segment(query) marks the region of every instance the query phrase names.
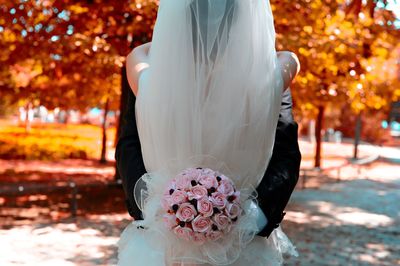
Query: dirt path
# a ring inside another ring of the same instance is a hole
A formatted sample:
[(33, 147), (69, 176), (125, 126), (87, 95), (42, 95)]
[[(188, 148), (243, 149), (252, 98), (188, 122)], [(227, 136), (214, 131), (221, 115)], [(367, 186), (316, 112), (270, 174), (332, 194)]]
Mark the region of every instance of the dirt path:
[(381, 163), (366, 173), (364, 178), (352, 179), (336, 184), (327, 184), (317, 189), (309, 189), (296, 191), (291, 198), (283, 228), (298, 248), (301, 257), (291, 261), (289, 265), (400, 265), (400, 211), (398, 203), (400, 202), (400, 177), (399, 166)]
[(47, 265), (68, 266), (77, 265), (81, 266), (92, 265), (116, 265), (117, 257), (116, 243), (121, 232), (130, 219), (127, 215), (99, 215), (85, 218), (72, 219), (57, 223), (40, 222), (33, 224), (27, 224), (0, 231), (0, 265), (38, 265), (42, 266)]
[[(309, 188), (296, 190), (291, 199), (282, 227), (297, 247), (300, 254), (299, 258), (288, 261), (289, 265), (400, 265), (400, 210), (398, 206), (400, 199), (400, 168), (398, 164), (383, 162), (376, 162), (360, 172), (354, 167), (345, 168), (341, 174), (341, 183), (336, 183), (335, 172), (327, 172), (325, 178), (316, 177), (310, 178), (307, 183)], [(64, 195), (36, 195), (16, 197), (12, 200), (0, 197), (0, 265), (77, 265), (81, 266), (92, 265), (115, 265), (117, 260), (116, 244), (120, 234), (130, 220), (124, 209), (122, 191), (114, 190), (82, 191), (78, 204), (81, 216), (75, 219), (63, 219), (68, 216), (68, 202), (63, 202), (58, 198)], [(98, 181), (111, 180), (113, 168), (111, 164), (103, 168), (89, 162), (81, 162), (88, 165), (71, 167), (71, 162), (61, 162), (54, 165), (46, 165), (35, 162), (26, 163), (0, 161), (0, 167), (7, 164), (7, 170), (0, 174), (4, 178), (2, 182), (10, 184), (23, 180), (30, 183), (42, 182), (41, 176), (50, 176), (61, 181), (73, 179), (82, 182), (94, 178)], [(65, 216), (58, 215), (65, 210)], [(60, 175), (67, 170), (67, 174)]]

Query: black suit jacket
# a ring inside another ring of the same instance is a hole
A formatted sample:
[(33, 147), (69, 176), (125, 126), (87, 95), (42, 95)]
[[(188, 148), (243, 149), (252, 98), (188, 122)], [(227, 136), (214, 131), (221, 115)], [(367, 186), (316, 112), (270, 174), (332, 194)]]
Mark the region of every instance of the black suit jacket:
[[(258, 235), (268, 237), (275, 228), (278, 227), (285, 214), (283, 211), (286, 206), (298, 180), (301, 157), (298, 144), (297, 125), (292, 116), (292, 100), (289, 88), (284, 93), (279, 117), (273, 154), (270, 162), (262, 181), (257, 189), (259, 205), (265, 214), (268, 220), (268, 224)], [(122, 130), (117, 144), (115, 157), (117, 164), (117, 168), (123, 182), (123, 186), (126, 196), (126, 203), (129, 214), (136, 220), (142, 219), (142, 214), (135, 202), (133, 192), (136, 181), (146, 172), (142, 157), (141, 146), (136, 125), (135, 110), (135, 97), (131, 90), (129, 91), (126, 111), (122, 119)]]

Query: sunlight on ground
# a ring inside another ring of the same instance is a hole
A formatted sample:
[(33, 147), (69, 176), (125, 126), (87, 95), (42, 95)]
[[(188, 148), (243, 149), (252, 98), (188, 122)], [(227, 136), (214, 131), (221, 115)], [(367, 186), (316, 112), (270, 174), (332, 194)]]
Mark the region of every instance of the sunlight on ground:
[[(78, 225), (74, 223), (45, 224), (34, 227), (28, 225), (17, 227), (7, 230), (0, 230), (0, 265), (55, 265), (59, 266), (86, 265), (112, 265), (116, 263), (116, 244), (119, 238), (120, 226), (123, 227), (127, 222), (123, 220), (127, 215), (109, 215), (106, 217), (96, 217), (96, 221), (103, 220), (103, 223), (96, 222), (92, 223), (89, 219), (81, 219)], [(116, 223), (118, 223), (119, 227), (115, 227)]]
[(387, 216), (383, 215), (376, 214), (370, 213), (354, 210), (355, 211), (344, 213), (337, 213), (336, 216), (337, 219), (347, 224), (352, 224), (363, 225), (369, 227), (385, 226), (389, 226), (393, 224), (394, 220)]
[(318, 208), (319, 216), (312, 215), (302, 212), (290, 211), (285, 218), (296, 223), (310, 223), (308, 222), (318, 223), (318, 226), (324, 227), (325, 226), (329, 226), (333, 224), (345, 224), (362, 225), (367, 227), (388, 226), (392, 225), (395, 221), (393, 219), (385, 215), (383, 215), (366, 212), (360, 209), (347, 207), (342, 208), (338, 207), (333, 204), (329, 202), (310, 202), (309, 204)]
[(79, 257), (90, 257), (94, 260), (106, 257), (106, 252), (101, 248), (106, 248), (116, 243), (118, 237), (104, 237), (99, 230), (89, 229), (80, 230), (78, 235), (73, 225), (69, 226), (58, 225), (54, 227), (46, 227), (38, 229), (33, 229), (29, 227), (21, 227), (12, 229), (5, 232), (0, 231), (0, 239), (3, 254), (0, 258), (1, 265), (7, 265), (7, 263), (27, 263), (31, 265), (36, 263), (39, 264), (45, 261), (54, 265), (77, 265), (72, 261), (79, 260)]
[(284, 223), (285, 231), (298, 249), (300, 257), (289, 261), (287, 265), (374, 265), (385, 266), (400, 265), (400, 212), (398, 205), (400, 201), (400, 181), (399, 166), (378, 162), (369, 169), (363, 169), (363, 175), (354, 175), (345, 181), (323, 185), (316, 189), (295, 190), (290, 201)]
[(367, 212), (362, 210), (362, 209), (350, 207), (340, 207), (330, 202), (321, 201), (319, 202), (309, 202), (309, 205), (317, 207), (318, 211), (326, 217), (327, 215), (331, 219), (341, 224), (350, 224), (363, 225), (368, 227), (387, 226), (392, 225), (394, 221), (389, 216), (383, 215)]
[(390, 251), (389, 251), (387, 246), (383, 244), (370, 243), (366, 244), (367, 252), (367, 253), (359, 255), (358, 259), (363, 262), (376, 265), (379, 265), (380, 263), (379, 261), (384, 259), (390, 256)]

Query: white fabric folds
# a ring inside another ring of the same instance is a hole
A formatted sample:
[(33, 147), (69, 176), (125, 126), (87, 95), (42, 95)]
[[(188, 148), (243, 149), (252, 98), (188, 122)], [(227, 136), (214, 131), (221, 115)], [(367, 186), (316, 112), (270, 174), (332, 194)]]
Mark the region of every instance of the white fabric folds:
[[(221, 240), (200, 248), (181, 241), (165, 229), (160, 216), (160, 202), (166, 183), (182, 170), (191, 167), (203, 167), (218, 170), (230, 177), (242, 194), (243, 203), (257, 196), (252, 193), (261, 180), (271, 157), (282, 96), (282, 82), (275, 49), (275, 34), (271, 9), (268, 1), (262, 0), (161, 0), (149, 56), (150, 67), (141, 75), (136, 103), (136, 118), (144, 162), (148, 173), (138, 182), (135, 196), (144, 213), (144, 221), (134, 222), (125, 230), (119, 243), (119, 265), (276, 265), (282, 262), (282, 252), (289, 251), (295, 255), (294, 248), (279, 227), (268, 239), (254, 236), (258, 230), (256, 213), (249, 208), (232, 234)], [(221, 166), (230, 173), (225, 173)]]
[(119, 242), (119, 265), (148, 265), (152, 266), (161, 265), (243, 265), (282, 265), (284, 253), (297, 256), (295, 248), (280, 228), (276, 229), (268, 239), (255, 236), (261, 229), (257, 224), (259, 213), (258, 209), (254, 207), (253, 201), (258, 197), (252, 188), (244, 188), (240, 190), (243, 213), (230, 233), (217, 241), (212, 241), (199, 245), (177, 238), (163, 223), (162, 217), (165, 212), (159, 207), (168, 179), (160, 173), (145, 174), (140, 181), (147, 188), (141, 189), (137, 186), (136, 196), (141, 195), (141, 199), (137, 198), (144, 213), (144, 221), (133, 222), (124, 231)]

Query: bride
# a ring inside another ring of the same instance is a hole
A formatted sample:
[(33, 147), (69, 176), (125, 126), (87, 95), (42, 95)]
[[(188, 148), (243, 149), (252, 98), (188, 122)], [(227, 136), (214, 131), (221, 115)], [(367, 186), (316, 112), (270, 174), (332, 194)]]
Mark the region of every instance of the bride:
[[(295, 54), (287, 52), (276, 53), (275, 48), (275, 35), (270, 4), (264, 0), (161, 0), (152, 42), (136, 48), (127, 58), (128, 81), (136, 97), (136, 122), (140, 140), (142, 158), (146, 173), (138, 180), (134, 180), (135, 188), (133, 192), (125, 185), (132, 182), (124, 169), (120, 153), (123, 137), (119, 141), (116, 154), (118, 168), (124, 180), (124, 187), (129, 199), (133, 194), (137, 205), (143, 213), (143, 220), (132, 222), (124, 231), (118, 244), (119, 248), (118, 265), (124, 266), (135, 265), (281, 265), (283, 253), (298, 255), (294, 247), (278, 225), (280, 221), (275, 221), (263, 212), (257, 204), (272, 198), (257, 188), (273, 182), (278, 186), (284, 181), (272, 179), (266, 181), (266, 170), (271, 160), (281, 107), (282, 95), (300, 68)], [(167, 181), (187, 167), (204, 167), (227, 173), (240, 191), (248, 191), (249, 198), (243, 205), (245, 217), (239, 224), (241, 234), (236, 236), (226, 235), (223, 239), (199, 247), (188, 242), (183, 243), (164, 234), (159, 222), (160, 196)], [(273, 194), (284, 208), (296, 183), (296, 179), (285, 192), (286, 198), (278, 193)], [(278, 227), (267, 238), (255, 235), (268, 228)], [(290, 171), (283, 168), (278, 171)], [(294, 172), (299, 169), (293, 166)]]

